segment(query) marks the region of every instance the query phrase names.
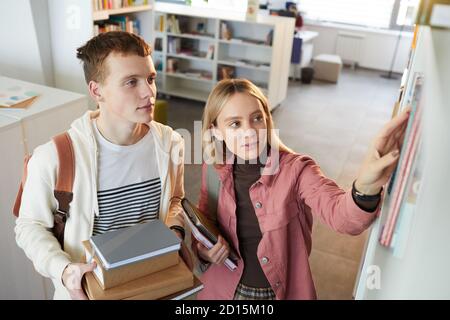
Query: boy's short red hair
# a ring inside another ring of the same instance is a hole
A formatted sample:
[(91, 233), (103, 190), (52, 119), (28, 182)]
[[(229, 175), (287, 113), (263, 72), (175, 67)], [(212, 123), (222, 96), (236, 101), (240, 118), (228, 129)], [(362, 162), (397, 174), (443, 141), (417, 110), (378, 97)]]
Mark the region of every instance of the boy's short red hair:
[(120, 31), (113, 31), (111, 32), (102, 33), (92, 38), (84, 46), (77, 48), (77, 58), (83, 62), (83, 67), (86, 83), (91, 81), (102, 82), (106, 79), (108, 70), (104, 64), (105, 60), (111, 52), (126, 54), (134, 54), (145, 57), (151, 54), (151, 47), (140, 37), (132, 33)]

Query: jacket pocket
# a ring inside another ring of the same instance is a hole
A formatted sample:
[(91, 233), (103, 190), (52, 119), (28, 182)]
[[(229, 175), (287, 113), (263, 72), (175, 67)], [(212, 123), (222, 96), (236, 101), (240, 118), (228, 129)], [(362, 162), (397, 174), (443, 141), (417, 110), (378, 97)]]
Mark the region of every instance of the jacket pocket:
[(299, 209), (298, 204), (296, 200), (293, 200), (288, 202), (280, 204), (275, 206), (273, 210), (265, 215), (260, 217), (260, 223), (262, 226), (264, 231), (270, 231), (286, 227), (290, 223), (295, 219), (297, 219), (299, 213)]

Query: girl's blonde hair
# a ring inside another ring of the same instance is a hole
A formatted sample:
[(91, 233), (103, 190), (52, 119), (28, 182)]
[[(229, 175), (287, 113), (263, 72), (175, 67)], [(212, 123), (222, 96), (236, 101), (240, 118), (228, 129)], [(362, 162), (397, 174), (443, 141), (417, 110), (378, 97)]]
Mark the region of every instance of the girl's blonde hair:
[(257, 86), (250, 81), (245, 79), (224, 79), (215, 86), (209, 96), (203, 113), (202, 124), (202, 135), (203, 139), (202, 143), (204, 159), (210, 163), (219, 164), (221, 161), (219, 154), (225, 154), (225, 145), (222, 146), (223, 150), (217, 150), (220, 146), (215, 139), (210, 130), (212, 125), (217, 126), (216, 120), (218, 116), (232, 96), (237, 93), (243, 93), (255, 97), (261, 104), (266, 118), (267, 138), (268, 145), (272, 148), (278, 148), (279, 151), (283, 151), (293, 153), (293, 151), (282, 142), (274, 130), (274, 125), (267, 98)]

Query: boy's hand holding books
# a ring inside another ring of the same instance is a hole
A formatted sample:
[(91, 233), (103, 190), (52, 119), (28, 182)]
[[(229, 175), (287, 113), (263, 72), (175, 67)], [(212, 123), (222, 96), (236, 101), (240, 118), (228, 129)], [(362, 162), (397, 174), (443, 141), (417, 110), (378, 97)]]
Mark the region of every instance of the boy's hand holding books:
[(223, 237), (219, 235), (217, 243), (210, 249), (207, 249), (204, 245), (199, 242), (197, 245), (198, 253), (203, 260), (219, 265), (223, 264), (228, 257), (230, 253), (230, 249), (229, 245)]
[(69, 292), (71, 299), (76, 300), (88, 300), (88, 298), (84, 292), (82, 285), (82, 281), (84, 274), (88, 272), (92, 272), (97, 266), (95, 260), (94, 262), (85, 264), (81, 263), (71, 263), (65, 268), (62, 276), (62, 280), (63, 284)]
[[(184, 243), (182, 241), (180, 250), (179, 252), (180, 256), (186, 264), (188, 268), (192, 271), (194, 266), (193, 262), (192, 257), (189, 251), (186, 247)], [(183, 241), (183, 236), (179, 230), (173, 229), (173, 230), (178, 237), (179, 238)]]

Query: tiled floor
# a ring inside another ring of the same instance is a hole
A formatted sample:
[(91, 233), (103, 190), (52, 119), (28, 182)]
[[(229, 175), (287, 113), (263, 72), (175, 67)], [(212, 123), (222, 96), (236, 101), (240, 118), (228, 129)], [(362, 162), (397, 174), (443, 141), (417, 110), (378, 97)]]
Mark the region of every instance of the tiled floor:
[[(380, 77), (380, 72), (344, 69), (337, 85), (314, 81), (308, 86), (296, 81), (290, 84), (286, 101), (273, 112), (276, 127), (280, 129), (280, 135), (284, 143), (299, 153), (311, 155), (318, 163), (326, 175), (335, 180), (342, 188), (350, 188), (371, 140), (390, 117), (399, 86), (399, 80), (388, 80)], [(313, 248), (310, 258), (310, 262), (319, 299), (351, 299), (354, 284), (367, 232), (355, 237), (336, 233), (316, 220), (313, 230)], [(201, 120), (203, 103), (173, 98), (170, 102), (169, 124), (174, 128), (185, 128), (192, 132), (194, 120)], [(197, 202), (200, 185), (200, 169), (198, 165), (187, 165), (185, 169), (185, 185), (187, 197)]]

